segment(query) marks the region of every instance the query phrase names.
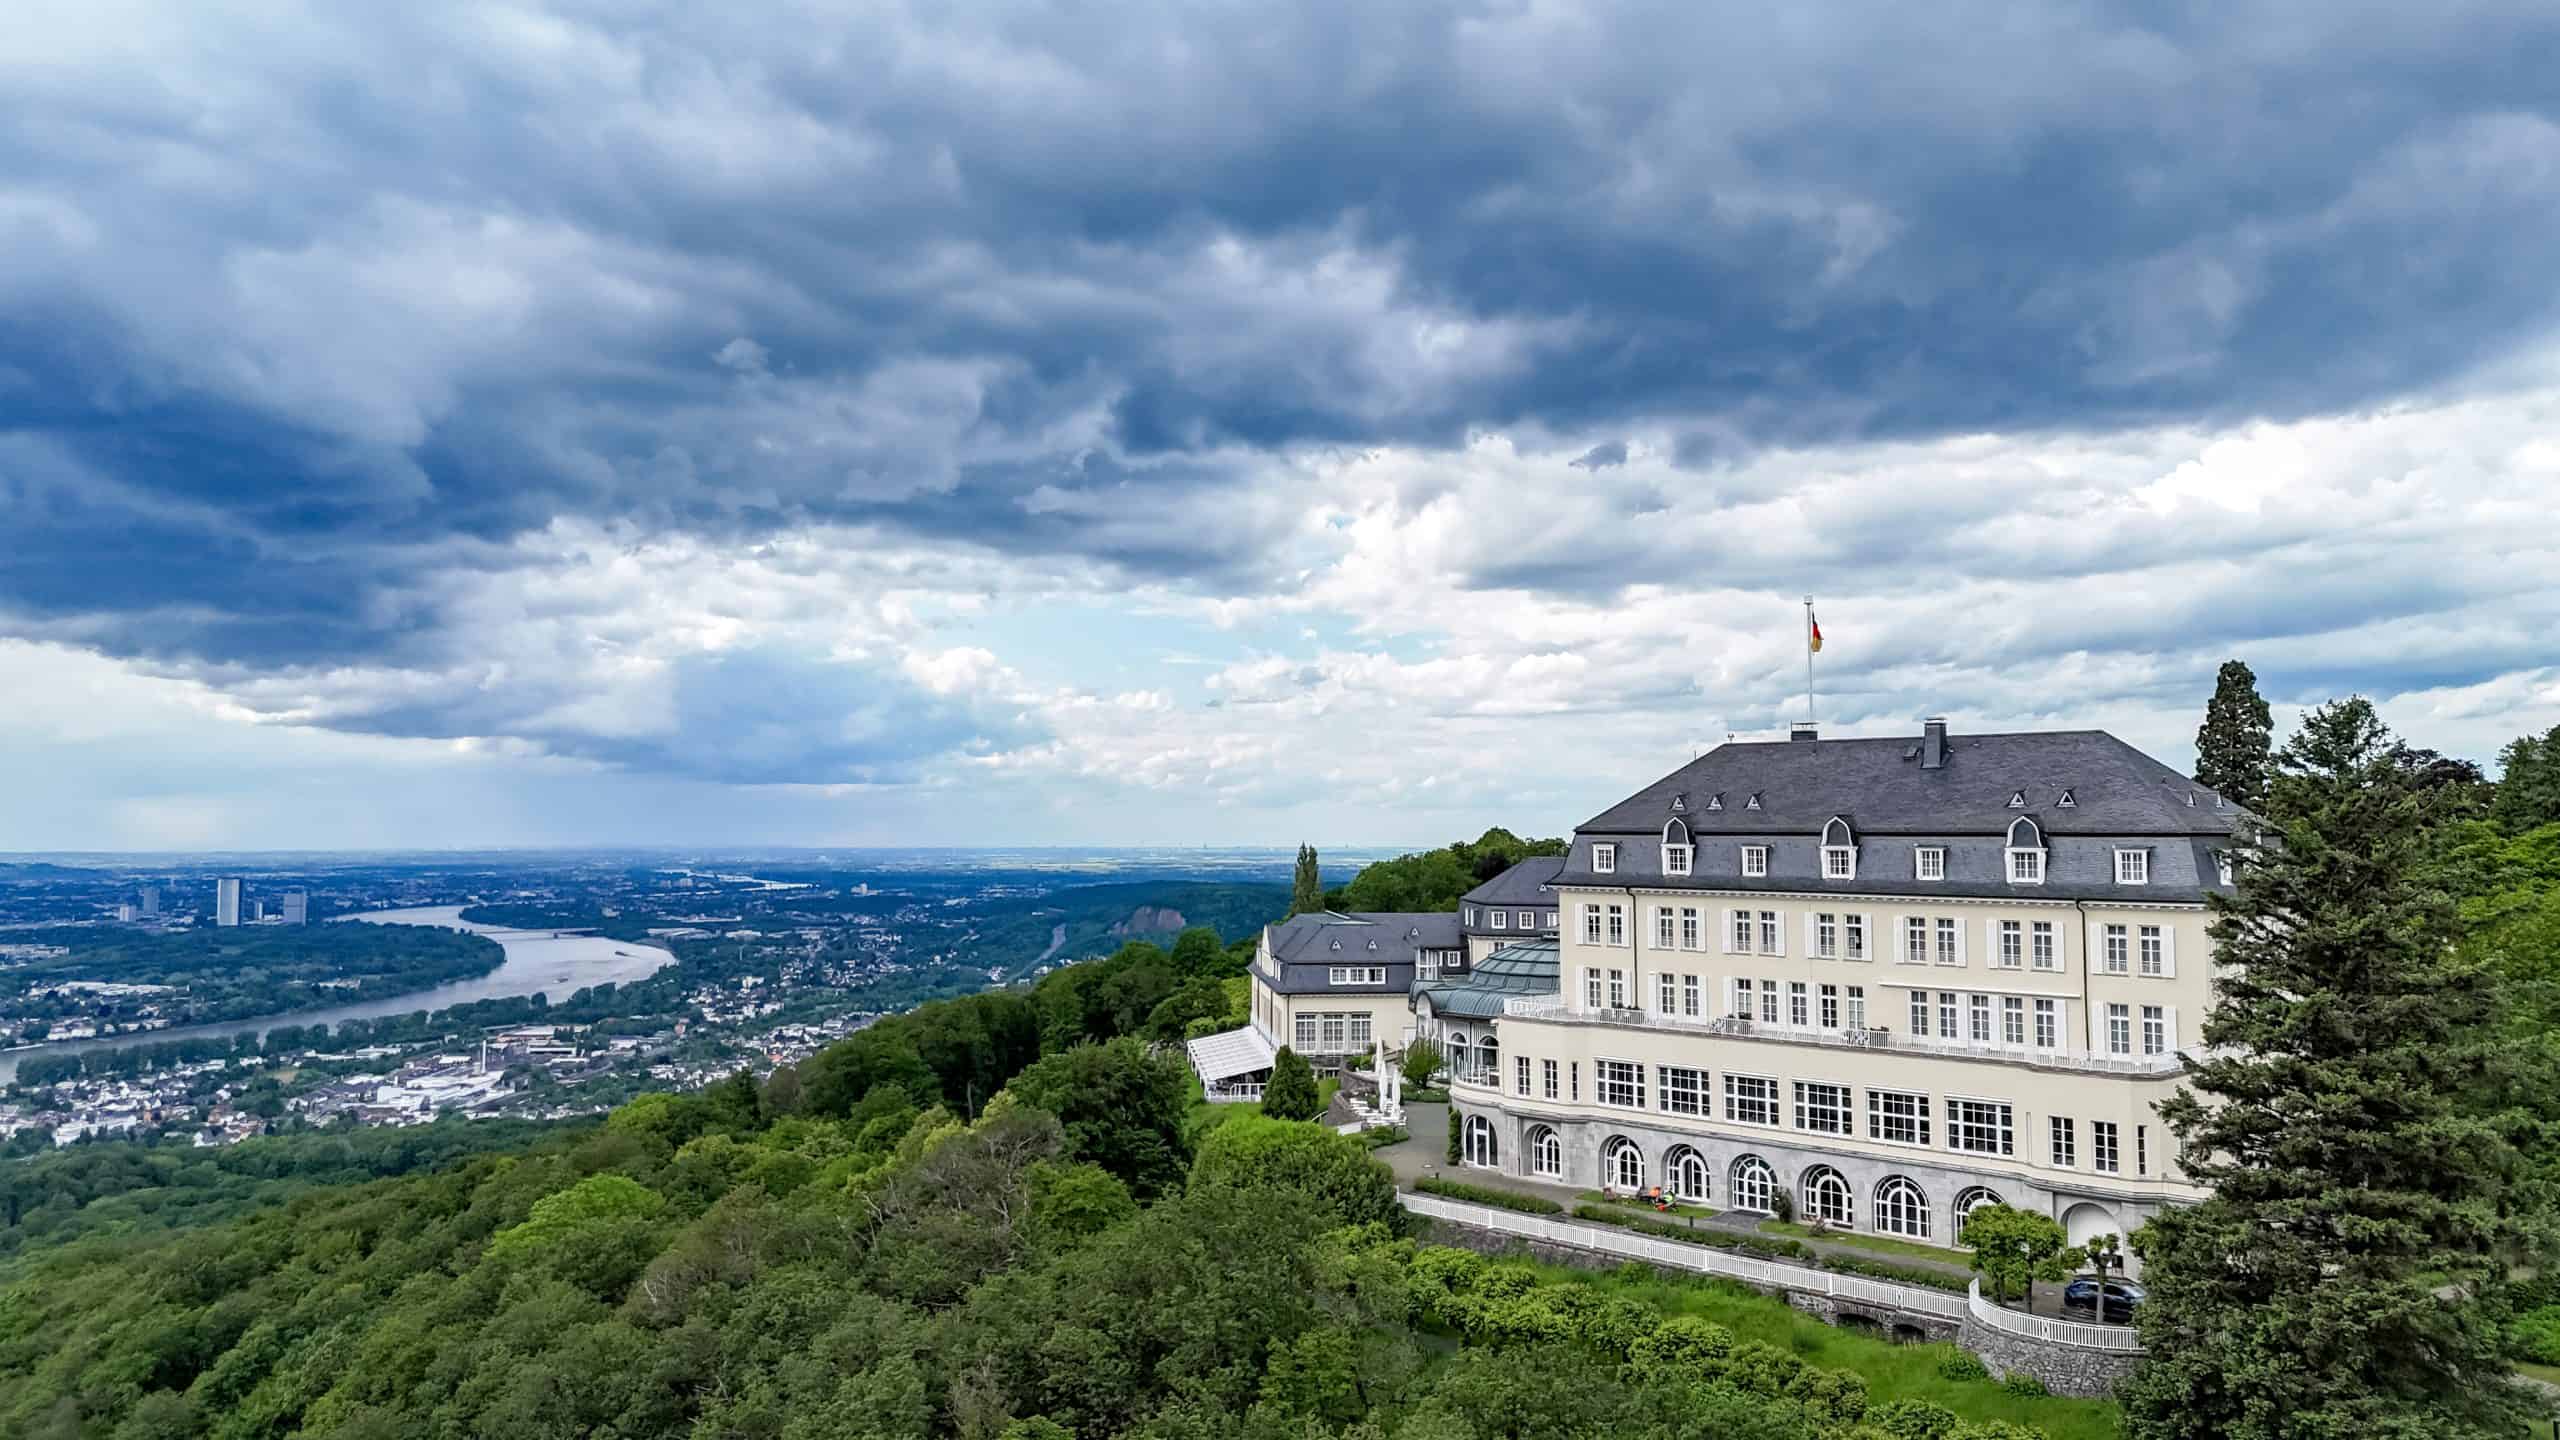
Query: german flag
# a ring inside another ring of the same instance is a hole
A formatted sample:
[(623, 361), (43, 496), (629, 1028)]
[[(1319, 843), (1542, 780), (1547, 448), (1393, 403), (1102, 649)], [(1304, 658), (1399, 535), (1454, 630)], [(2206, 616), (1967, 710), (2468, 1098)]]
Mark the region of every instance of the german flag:
[(1823, 637), (1818, 622), (1808, 606), (1809, 648), (1811, 652), (1818, 653), (1823, 647)]

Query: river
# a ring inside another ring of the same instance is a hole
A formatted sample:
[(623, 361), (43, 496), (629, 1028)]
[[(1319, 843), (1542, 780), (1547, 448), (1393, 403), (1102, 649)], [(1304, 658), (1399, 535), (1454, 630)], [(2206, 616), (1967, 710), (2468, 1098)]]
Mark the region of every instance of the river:
[(560, 935), (548, 930), (515, 930), (464, 922), (460, 917), (461, 905), (387, 910), (342, 917), (336, 923), (354, 922), (429, 925), (483, 935), (499, 943), (506, 954), (500, 967), (484, 975), (403, 994), (256, 1018), (55, 1043), (0, 1054), (0, 1086), (13, 1080), (19, 1061), (31, 1055), (72, 1052), (198, 1037), (262, 1034), (281, 1025), (309, 1025), (441, 1009), (467, 1002), (546, 993), (557, 1003), (584, 986), (645, 978), (675, 958), (660, 947), (587, 935)]

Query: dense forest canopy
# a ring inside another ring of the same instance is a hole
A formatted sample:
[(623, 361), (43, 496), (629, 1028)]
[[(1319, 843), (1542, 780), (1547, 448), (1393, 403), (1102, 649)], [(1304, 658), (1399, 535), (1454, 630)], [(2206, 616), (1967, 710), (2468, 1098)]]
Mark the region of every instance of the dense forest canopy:
[(1421, 912), (1454, 910), (1466, 892), (1504, 872), (1523, 858), (1561, 855), (1566, 852), (1567, 842), (1560, 838), (1524, 840), (1506, 829), (1490, 827), (1474, 841), (1459, 841), (1445, 847), (1367, 864), (1346, 885), (1326, 896), (1332, 909), (1371, 912)]

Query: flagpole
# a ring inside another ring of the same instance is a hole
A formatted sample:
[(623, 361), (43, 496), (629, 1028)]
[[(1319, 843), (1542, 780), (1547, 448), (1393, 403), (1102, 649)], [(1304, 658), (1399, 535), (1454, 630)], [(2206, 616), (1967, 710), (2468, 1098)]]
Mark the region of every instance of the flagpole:
[(1807, 681), (1808, 723), (1818, 723), (1815, 702), (1813, 631), (1813, 601), (1809, 595), (1804, 598), (1807, 620), (1807, 627), (1804, 633), (1807, 662)]

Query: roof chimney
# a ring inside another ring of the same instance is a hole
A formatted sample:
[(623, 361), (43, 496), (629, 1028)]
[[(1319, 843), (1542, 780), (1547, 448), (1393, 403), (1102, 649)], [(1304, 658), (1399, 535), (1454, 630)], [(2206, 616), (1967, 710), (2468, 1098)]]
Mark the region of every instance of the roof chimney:
[(1819, 740), (1818, 727), (1814, 721), (1792, 722), (1788, 739), (1792, 741), (1810, 741)]
[(1927, 769), (1942, 768), (1945, 761), (1947, 737), (1947, 720), (1943, 716), (1927, 718), (1924, 722), (1924, 733), (1921, 751), (1921, 766)]

